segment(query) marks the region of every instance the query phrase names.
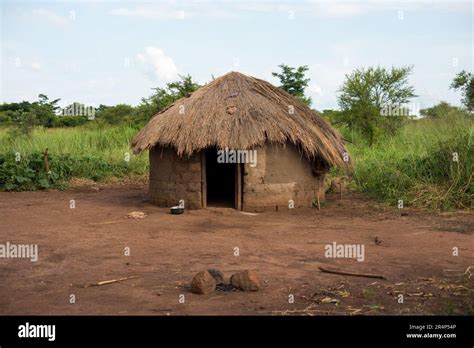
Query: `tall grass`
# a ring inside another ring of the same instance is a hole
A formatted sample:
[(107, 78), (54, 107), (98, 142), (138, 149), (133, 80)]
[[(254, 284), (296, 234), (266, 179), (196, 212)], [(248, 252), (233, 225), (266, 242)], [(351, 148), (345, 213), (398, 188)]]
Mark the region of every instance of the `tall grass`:
[(50, 152), (58, 154), (67, 154), (81, 156), (89, 154), (99, 154), (106, 159), (118, 159), (123, 157), (123, 153), (130, 152), (130, 143), (132, 138), (138, 131), (138, 129), (127, 126), (101, 127), (83, 126), (72, 128), (36, 128), (31, 137), (10, 137), (7, 129), (0, 129), (0, 153), (17, 152), (28, 154), (37, 151), (43, 151), (47, 147)]
[(472, 119), (468, 116), (455, 116), (436, 119), (425, 119), (409, 121), (397, 136), (386, 138), (370, 147), (356, 135), (353, 144), (349, 144), (349, 150), (354, 161), (354, 178), (358, 188), (393, 204), (397, 204), (401, 200), (405, 206), (411, 205), (436, 209), (467, 208), (472, 208), (473, 204), (474, 186), (473, 174), (474, 170), (474, 131)]
[(87, 178), (95, 180), (101, 180), (108, 177), (121, 177), (129, 175), (145, 175), (148, 171), (147, 154), (133, 155), (131, 151), (130, 144), (133, 137), (139, 130), (129, 126), (100, 127), (95, 126), (84, 126), (73, 128), (57, 128), (49, 129), (39, 128), (35, 129), (30, 137), (22, 136), (15, 136), (7, 129), (0, 129), (0, 154), (4, 156), (11, 156), (18, 152), (22, 158), (28, 158), (34, 156), (48, 148), (48, 154), (59, 157), (58, 161), (67, 161), (71, 169), (71, 176)]

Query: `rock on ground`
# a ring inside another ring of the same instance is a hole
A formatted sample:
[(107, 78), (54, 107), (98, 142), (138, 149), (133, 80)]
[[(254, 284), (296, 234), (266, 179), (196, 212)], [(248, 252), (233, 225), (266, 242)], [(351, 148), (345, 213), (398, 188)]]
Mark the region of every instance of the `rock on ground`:
[(242, 290), (247, 291), (256, 291), (260, 289), (260, 284), (257, 277), (256, 272), (249, 270), (244, 271), (236, 273), (232, 275), (230, 279), (230, 283), (234, 286)]
[(201, 271), (195, 275), (191, 283), (191, 291), (198, 294), (208, 294), (214, 292), (216, 288), (217, 283), (213, 276), (207, 271)]

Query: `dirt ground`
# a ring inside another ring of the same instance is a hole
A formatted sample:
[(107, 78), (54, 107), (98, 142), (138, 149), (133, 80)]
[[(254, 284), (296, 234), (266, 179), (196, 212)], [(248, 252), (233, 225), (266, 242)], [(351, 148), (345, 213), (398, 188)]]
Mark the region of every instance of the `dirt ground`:
[[(146, 185), (112, 186), (98, 189), (82, 188), (65, 191), (0, 193), (0, 243), (38, 244), (40, 258), (36, 263), (26, 259), (0, 259), (0, 314), (13, 314), (208, 315), (242, 315), (407, 314), (474, 314), (474, 274), (474, 214), (463, 212), (438, 214), (407, 209), (403, 210), (381, 207), (361, 195), (349, 194), (342, 198), (330, 195), (321, 210), (311, 209), (284, 211), (248, 215), (231, 209), (219, 208), (186, 212), (182, 215), (170, 215), (167, 210), (146, 203)], [(256, 270), (262, 286), (258, 292), (229, 291), (197, 296), (189, 291), (189, 284), (195, 273), (209, 268), (218, 268), (228, 277), (234, 272), (247, 269)], [(365, 244), (365, 258), (362, 263), (354, 259), (325, 257), (325, 244)], [(386, 280), (346, 276), (322, 273), (318, 266), (350, 271), (383, 274)], [(130, 276), (138, 277), (123, 282), (86, 288), (87, 284)], [(123, 216), (132, 211), (143, 211), (148, 215), (142, 219), (128, 219)], [(75, 199), (75, 209), (70, 209), (70, 199)], [(458, 248), (459, 256), (453, 256), (453, 247)], [(403, 303), (399, 303), (399, 294), (403, 294)], [(239, 256), (235, 256), (235, 247), (239, 248)], [(130, 248), (130, 256), (125, 255), (126, 248)], [(382, 243), (376, 246), (375, 238)], [(72, 293), (76, 303), (71, 303)]]

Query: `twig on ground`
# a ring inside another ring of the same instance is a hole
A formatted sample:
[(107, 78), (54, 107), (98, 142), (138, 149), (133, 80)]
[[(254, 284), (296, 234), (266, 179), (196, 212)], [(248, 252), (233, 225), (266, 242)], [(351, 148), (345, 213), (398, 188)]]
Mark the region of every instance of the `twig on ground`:
[(114, 223), (123, 222), (123, 220), (114, 220), (110, 221), (101, 222), (93, 223), (89, 223), (89, 225), (99, 225), (110, 224)]
[(116, 279), (108, 280), (95, 283), (89, 283), (84, 285), (84, 288), (106, 285), (110, 284), (124, 281), (132, 279), (138, 278), (138, 276), (129, 276), (131, 277), (127, 277)]
[(331, 269), (324, 268), (320, 266), (318, 267), (322, 272), (326, 273), (342, 275), (353, 276), (362, 277), (373, 278), (382, 279), (386, 279), (386, 277), (382, 275), (377, 274), (361, 273), (352, 272), (342, 271)]

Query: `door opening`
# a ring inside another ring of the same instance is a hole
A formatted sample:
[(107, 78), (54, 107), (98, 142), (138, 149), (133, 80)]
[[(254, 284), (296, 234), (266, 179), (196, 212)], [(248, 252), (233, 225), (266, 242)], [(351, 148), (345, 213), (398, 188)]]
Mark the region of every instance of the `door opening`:
[(237, 164), (231, 163), (218, 163), (218, 156), (216, 147), (205, 150), (206, 192), (207, 206), (239, 208), (236, 203), (237, 202), (236, 198), (238, 193), (237, 187), (239, 186), (236, 179), (241, 172), (237, 173)]

